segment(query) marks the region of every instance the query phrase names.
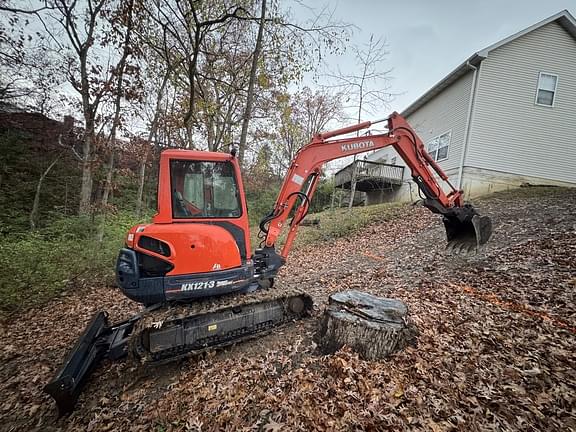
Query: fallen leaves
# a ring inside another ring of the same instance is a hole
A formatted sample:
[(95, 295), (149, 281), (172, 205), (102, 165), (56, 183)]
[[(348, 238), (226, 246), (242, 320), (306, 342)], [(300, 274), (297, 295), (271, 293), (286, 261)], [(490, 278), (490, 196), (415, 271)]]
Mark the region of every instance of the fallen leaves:
[[(110, 310), (113, 322), (131, 315), (138, 307), (112, 288), (99, 286), (92, 291), (81, 290), (47, 306), (6, 320), (1, 327), (0, 376), (2, 429), (45, 430), (138, 430), (187, 431), (238, 430), (274, 431), (393, 430), (436, 431), (463, 430), (576, 430), (576, 337), (570, 329), (576, 327), (575, 294), (576, 280), (576, 191), (553, 189), (548, 193), (518, 198), (513, 194), (499, 194), (480, 202), (482, 213), (494, 217), (495, 233), (484, 252), (475, 257), (453, 257), (443, 252), (444, 234), (440, 221), (424, 209), (407, 206), (398, 212), (399, 217), (369, 227), (348, 238), (299, 249), (280, 274), (277, 287), (298, 287), (312, 294), (316, 303), (315, 318), (299, 322), (266, 337), (200, 358), (158, 368), (143, 368), (130, 362), (106, 363), (96, 371), (72, 416), (58, 420), (51, 401), (40, 389), (51, 376), (91, 315), (98, 309)], [(417, 347), (410, 347), (381, 362), (363, 361), (346, 347), (333, 356), (317, 356), (313, 339), (318, 319), (330, 293), (354, 288), (382, 296), (399, 298), (410, 306), (410, 315), (420, 331)]]

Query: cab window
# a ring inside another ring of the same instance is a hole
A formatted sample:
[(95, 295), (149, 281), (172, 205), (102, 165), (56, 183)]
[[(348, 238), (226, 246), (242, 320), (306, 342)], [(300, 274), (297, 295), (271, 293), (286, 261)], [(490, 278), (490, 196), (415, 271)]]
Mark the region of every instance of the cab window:
[(241, 208), (236, 178), (233, 165), (230, 161), (222, 162), (178, 160), (171, 160), (170, 167), (171, 174), (172, 212), (174, 218), (210, 218), (237, 217), (241, 216)]

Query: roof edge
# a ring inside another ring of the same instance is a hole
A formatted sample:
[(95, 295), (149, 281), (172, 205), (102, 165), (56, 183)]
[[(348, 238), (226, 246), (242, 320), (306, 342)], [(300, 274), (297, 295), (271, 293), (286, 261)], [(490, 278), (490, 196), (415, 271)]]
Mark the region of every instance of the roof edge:
[(505, 38), (489, 46), (478, 52), (481, 55), (485, 57), (492, 51), (506, 44), (531, 32), (552, 22), (560, 20), (565, 20), (561, 24), (566, 28), (566, 24), (574, 26), (574, 31), (570, 32), (576, 39), (576, 19), (572, 16), (568, 10), (565, 9), (557, 13), (528, 27)]
[(476, 53), (475, 53), (458, 66), (447, 75), (401, 112), (402, 117), (407, 117), (418, 109), (439, 93), (463, 76), (469, 71), (473, 70), (472, 66), (476, 67), (486, 58)]

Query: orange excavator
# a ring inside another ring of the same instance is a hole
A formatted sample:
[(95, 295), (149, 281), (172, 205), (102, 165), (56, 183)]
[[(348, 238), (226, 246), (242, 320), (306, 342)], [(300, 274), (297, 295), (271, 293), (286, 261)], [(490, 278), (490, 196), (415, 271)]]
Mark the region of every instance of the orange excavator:
[[(407, 165), (423, 196), (423, 205), (443, 218), (449, 247), (456, 250), (478, 248), (488, 241), (492, 231), (490, 218), (479, 215), (471, 205), (464, 204), (462, 191), (454, 188), (443, 171), (426, 151), (421, 140), (402, 116), (394, 112), (387, 120), (388, 134), (340, 137), (365, 129), (378, 122), (366, 122), (317, 135), (299, 150), (291, 164), (273, 209), (262, 220), (260, 224), (262, 244), (251, 253), (249, 220), (239, 164), (234, 154), (181, 150), (167, 150), (161, 153), (158, 190), (158, 211), (151, 224), (137, 225), (130, 230), (117, 259), (116, 273), (118, 286), (126, 296), (145, 306), (140, 313), (121, 323), (110, 325), (105, 311), (97, 313), (45, 390), (54, 398), (61, 414), (71, 411), (91, 371), (104, 358), (115, 360), (129, 354), (144, 363), (159, 364), (260, 336), (282, 325), (309, 315), (313, 306), (311, 296), (299, 291), (273, 288), (274, 278), (286, 260), (300, 224), (307, 214), (325, 163), (335, 159), (392, 146)], [(287, 233), (282, 249), (276, 249), (281, 233)], [(439, 181), (450, 191), (445, 192)]]

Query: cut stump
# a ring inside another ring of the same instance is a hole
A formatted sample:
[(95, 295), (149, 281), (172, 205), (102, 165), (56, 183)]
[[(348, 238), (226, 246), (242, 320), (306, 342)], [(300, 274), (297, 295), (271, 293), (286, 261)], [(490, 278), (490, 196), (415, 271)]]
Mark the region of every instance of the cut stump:
[(317, 338), (319, 350), (325, 354), (332, 354), (346, 344), (363, 358), (367, 360), (375, 360), (383, 358), (401, 349), (414, 340), (416, 333), (414, 326), (407, 324), (408, 307), (402, 302), (395, 299), (380, 298), (367, 293), (353, 290), (336, 293), (330, 296), (328, 305), (325, 311)]

